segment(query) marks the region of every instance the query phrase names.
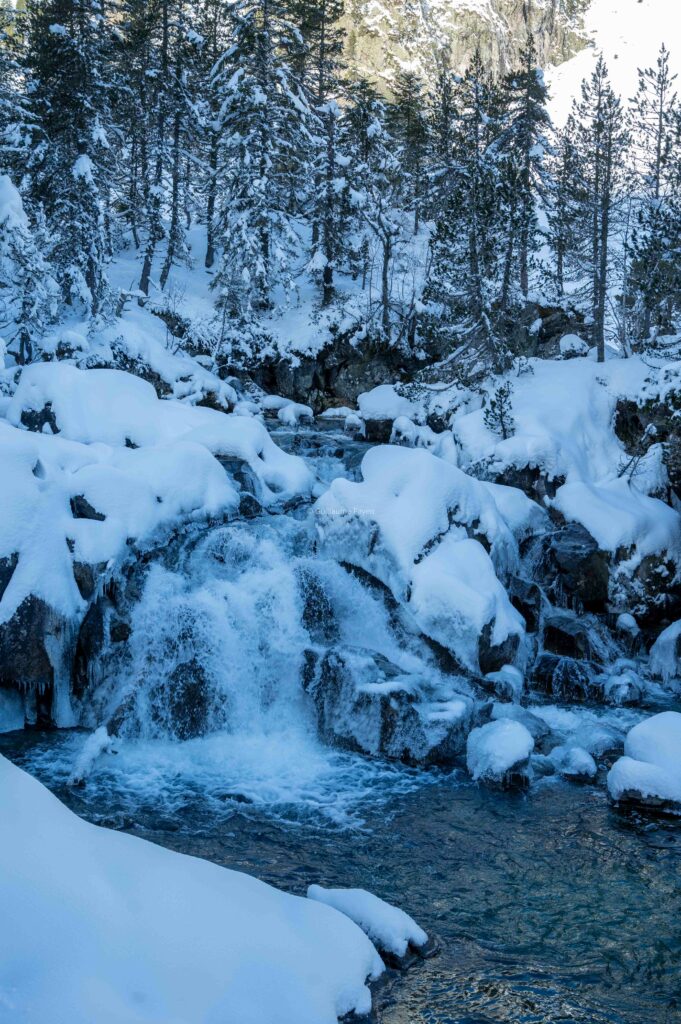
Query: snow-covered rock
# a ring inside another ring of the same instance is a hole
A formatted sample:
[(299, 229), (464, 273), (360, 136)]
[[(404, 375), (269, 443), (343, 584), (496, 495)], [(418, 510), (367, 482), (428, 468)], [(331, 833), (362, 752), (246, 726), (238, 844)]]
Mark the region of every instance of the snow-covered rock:
[[(0, 849), (0, 991), (4, 1016), (19, 1024), (35, 1021), (75, 1024), (156, 1024), (160, 1021), (191, 1021), (197, 1024), (333, 1024), (346, 1013), (367, 1014), (372, 1003), (366, 980), (379, 976), (384, 966), (369, 939), (348, 916), (318, 902), (282, 893), (248, 875), (176, 853), (128, 835), (99, 828), (76, 817), (34, 779), (0, 757), (0, 817), (4, 828)], [(388, 938), (411, 934), (395, 909)]]
[(594, 759), (591, 754), (582, 747), (571, 745), (560, 745), (552, 749), (548, 757), (557, 771), (566, 778), (574, 780), (590, 780), (595, 778), (597, 773), (597, 767)]
[(569, 334), (564, 336), (560, 339), (559, 346), (562, 358), (573, 358), (579, 356), (583, 356), (588, 354), (589, 348), (588, 344), (576, 334)]
[(608, 775), (607, 784), (611, 796), (616, 802), (640, 804), (651, 807), (660, 807), (681, 813), (681, 712), (667, 711), (648, 718), (633, 727), (627, 735), (624, 746), (624, 755), (615, 762)]
[(534, 740), (529, 730), (520, 722), (509, 719), (501, 719), (473, 729), (467, 739), (467, 767), (473, 779), (506, 786), (528, 783), (529, 758), (534, 748)]
[(428, 935), (406, 912), (363, 889), (350, 889), (328, 888), (312, 884), (307, 891), (307, 898), (332, 907), (348, 917), (361, 928), (379, 950), (400, 958), (404, 957), (409, 946), (419, 949), (428, 942)]
[(396, 599), (406, 605), (423, 633), (450, 649), (464, 667), (477, 671), (481, 664), (488, 671), (512, 661), (524, 628), (522, 617), (513, 607), (497, 575), (509, 572), (517, 563), (517, 545), (488, 490), (480, 482), (424, 450), (381, 446), (369, 450), (362, 461), (362, 483), (337, 478), (315, 506), (318, 529), (326, 553), (364, 569), (389, 587)]
[(272, 502), (311, 492), (313, 481), (311, 473), (302, 460), (279, 449), (259, 420), (228, 415), (216, 410), (160, 400), (149, 383), (120, 370), (83, 370), (66, 363), (42, 363), (25, 367), (7, 412), (7, 419), (12, 425), (40, 429), (45, 423), (50, 432), (59, 433), (61, 437), (91, 445), (101, 443), (115, 447), (147, 447), (187, 442), (201, 445), (217, 458), (243, 460), (261, 484), (261, 500)]

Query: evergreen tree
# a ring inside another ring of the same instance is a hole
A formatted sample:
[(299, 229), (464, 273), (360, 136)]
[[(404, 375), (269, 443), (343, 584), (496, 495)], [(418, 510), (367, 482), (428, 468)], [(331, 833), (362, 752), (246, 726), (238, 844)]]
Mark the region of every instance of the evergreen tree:
[(30, 162), (28, 191), (32, 203), (43, 206), (52, 237), (51, 256), (66, 303), (79, 303), (89, 313), (95, 315), (105, 306), (108, 290), (105, 267), (108, 257), (106, 182), (111, 124), (108, 86), (104, 76), (108, 30), (98, 0), (31, 0), (28, 7), (28, 38), (25, 56), (25, 72), (31, 79), (30, 109), (42, 136)]
[(241, 313), (251, 309), (269, 309), (274, 285), (290, 286), (291, 262), (299, 247), (295, 226), (297, 212), (294, 182), (304, 181), (305, 153), (311, 142), (309, 106), (287, 58), (298, 49), (299, 37), (289, 20), (286, 6), (278, 0), (240, 0), (234, 12), (234, 40), (232, 49), (219, 68), (217, 86), (220, 96), (221, 167), (219, 230), (223, 253), (214, 286), (219, 291), (219, 304)]
[(586, 187), (579, 156), (574, 140), (577, 131), (574, 118), (570, 117), (563, 129), (559, 131), (549, 157), (549, 178), (546, 208), (548, 227), (547, 233), (551, 254), (551, 263), (548, 276), (556, 299), (559, 303), (564, 298), (566, 277), (580, 251), (579, 240), (585, 236), (584, 214), (586, 206)]
[(414, 234), (418, 233), (424, 190), (424, 181), (429, 142), (428, 123), (426, 113), (426, 98), (423, 84), (415, 73), (409, 70), (397, 72), (393, 86), (394, 101), (389, 108), (389, 127), (400, 148), (400, 157), (408, 206), (413, 211), (414, 225)]
[(529, 32), (526, 44), (520, 54), (520, 69), (506, 77), (503, 83), (504, 99), (503, 121), (497, 149), (504, 164), (504, 171), (508, 224), (501, 305), (505, 312), (512, 277), (514, 254), (516, 249), (520, 292), (526, 302), (529, 291), (529, 261), (537, 240), (537, 204), (546, 198), (547, 178), (546, 160), (549, 149), (550, 118), (547, 108), (548, 93), (541, 70), (537, 67), (537, 57), (534, 37)]
[(41, 252), (45, 242), (44, 232), (33, 233), (20, 196), (8, 176), (0, 174), (0, 331), (9, 341), (10, 350), (19, 364), (29, 362), (38, 354), (41, 336), (55, 317), (59, 307), (59, 289)]
[(674, 304), (681, 294), (681, 208), (678, 203), (679, 165), (678, 140), (675, 136), (680, 110), (675, 89), (675, 76), (670, 72), (669, 53), (663, 45), (654, 68), (640, 70), (638, 89), (631, 106), (630, 120), (638, 199), (638, 206), (631, 249), (633, 286), (638, 299), (641, 332), (646, 339), (652, 329), (671, 329)]
[(312, 225), (312, 255), (310, 267), (320, 273), (322, 284), (322, 305), (328, 305), (334, 296), (333, 277), (341, 253), (342, 237), (342, 194), (345, 182), (338, 158), (338, 141), (340, 114), (342, 59), (345, 31), (341, 24), (344, 11), (344, 0), (294, 0), (293, 9), (304, 44), (297, 53), (302, 70), (302, 80), (309, 98), (310, 108), (317, 117), (310, 152), (313, 186), (308, 206)]
[(611, 88), (604, 59), (600, 56), (590, 79), (583, 82), (581, 101), (575, 101), (573, 113), (576, 126), (576, 144), (585, 183), (585, 213), (589, 218), (591, 239), (585, 268), (590, 274), (590, 300), (593, 323), (593, 334), (600, 362), (605, 360), (605, 319), (610, 267), (610, 243), (616, 206), (624, 172), (623, 158), (628, 142), (621, 103)]

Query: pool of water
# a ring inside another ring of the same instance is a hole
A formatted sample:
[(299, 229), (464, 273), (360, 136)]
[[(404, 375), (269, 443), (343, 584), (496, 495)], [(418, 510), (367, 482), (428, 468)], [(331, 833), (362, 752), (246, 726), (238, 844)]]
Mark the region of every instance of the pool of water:
[(65, 780), (84, 739), (83, 733), (15, 733), (0, 737), (0, 751), (36, 775), (83, 817), (260, 877), (291, 892), (303, 893), (309, 883), (366, 888), (408, 910), (439, 943), (440, 954), (407, 970), (381, 992), (375, 1018), (383, 1024), (559, 1024), (670, 1024), (681, 1020), (681, 826), (673, 821), (650, 821), (618, 815), (609, 805), (602, 786), (577, 786), (551, 779), (537, 784), (524, 796), (509, 796), (477, 787), (457, 772), (409, 771), (322, 749), (310, 737), (290, 735), (242, 738), (225, 736), (185, 743), (130, 743), (100, 760), (83, 788), (69, 788)]

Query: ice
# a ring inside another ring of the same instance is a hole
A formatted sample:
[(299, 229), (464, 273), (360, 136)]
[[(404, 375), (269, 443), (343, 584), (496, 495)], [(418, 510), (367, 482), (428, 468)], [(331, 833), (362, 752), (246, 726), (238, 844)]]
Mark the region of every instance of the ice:
[(76, 1024), (156, 1024), (160, 1021), (190, 1021), (205, 1024), (333, 1024), (346, 1013), (367, 1014), (372, 1003), (366, 980), (380, 975), (384, 966), (369, 939), (348, 917), (329, 906), (278, 891), (252, 877), (173, 852), (126, 834), (101, 829), (76, 817), (34, 779), (0, 757), (0, 814), (3, 824), (3, 841), (0, 845), (0, 993), (6, 1017), (21, 1024), (37, 1021)]
[(681, 676), (681, 619), (662, 631), (653, 645), (650, 651), (649, 667), (652, 674), (660, 678), (667, 683)]
[(508, 719), (501, 719), (473, 729), (469, 735), (467, 745), (467, 767), (474, 780), (500, 781), (507, 774), (527, 761), (534, 747), (534, 740), (528, 729), (520, 722)]
[(681, 809), (681, 712), (667, 711), (648, 718), (633, 727), (627, 735), (624, 746), (624, 756), (615, 762), (608, 775), (607, 783), (610, 794), (615, 800), (632, 799), (647, 803), (671, 803)]
[(317, 901), (332, 907), (344, 914), (362, 929), (378, 949), (403, 958), (409, 945), (422, 948), (428, 940), (428, 936), (408, 914), (365, 890), (361, 889), (351, 889), (325, 888), (319, 885), (311, 885), (307, 891), (308, 899)]

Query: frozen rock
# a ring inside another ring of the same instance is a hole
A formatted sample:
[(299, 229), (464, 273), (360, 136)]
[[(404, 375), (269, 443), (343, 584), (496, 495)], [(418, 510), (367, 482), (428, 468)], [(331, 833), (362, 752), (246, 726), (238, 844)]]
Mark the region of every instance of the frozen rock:
[(517, 565), (517, 545), (489, 492), (481, 483), (424, 450), (382, 446), (370, 450), (362, 459), (362, 483), (336, 479), (315, 506), (319, 533), (325, 553), (363, 569), (382, 582), (412, 614), (419, 629), (453, 653), (461, 666), (478, 672), (482, 647), (489, 672), (512, 660), (525, 627), (521, 616), (513, 607), (497, 574), (506, 575)]
[(511, 720), (497, 720), (472, 730), (468, 737), (467, 746), (467, 767), (474, 780), (497, 784), (504, 788), (526, 785), (529, 780), (529, 758), (534, 748), (534, 740), (528, 729), (519, 722)]
[(596, 777), (597, 767), (592, 755), (582, 747), (569, 745), (559, 745), (552, 750), (548, 756), (557, 771), (566, 778), (577, 781), (591, 780)]
[(589, 351), (589, 346), (584, 340), (577, 335), (573, 334), (564, 335), (560, 340), (559, 345), (561, 356), (565, 359), (573, 358), (587, 355)]
[(667, 711), (648, 718), (633, 727), (626, 736), (624, 747), (624, 756), (615, 762), (608, 775), (607, 784), (611, 797), (619, 803), (629, 803), (681, 813), (681, 712)]
[(651, 648), (649, 666), (651, 673), (660, 678), (666, 683), (670, 682), (681, 677), (681, 620), (667, 627), (659, 636)]
[(520, 701), (524, 688), (524, 678), (522, 672), (513, 665), (503, 665), (498, 671), (488, 672), (484, 678), (492, 687), (495, 694), (503, 699), (515, 702)]

